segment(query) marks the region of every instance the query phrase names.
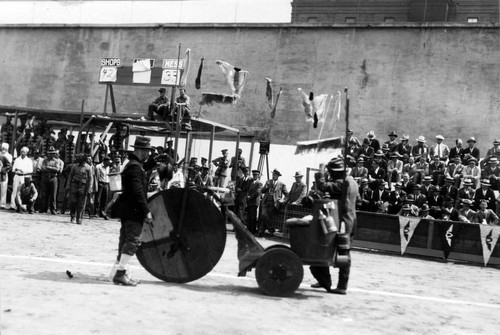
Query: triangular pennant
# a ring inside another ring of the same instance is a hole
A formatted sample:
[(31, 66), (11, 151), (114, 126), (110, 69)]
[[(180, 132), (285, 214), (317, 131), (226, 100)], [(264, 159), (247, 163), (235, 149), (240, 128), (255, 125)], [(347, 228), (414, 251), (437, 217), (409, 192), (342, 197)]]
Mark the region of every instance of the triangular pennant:
[(271, 111), (271, 118), (274, 118), (275, 116), (277, 106), (280, 96), (283, 91), (282, 87), (280, 87), (280, 89), (276, 96), (276, 98), (274, 102), (274, 104)]
[(401, 247), (401, 255), (403, 255), (412, 237), (414, 232), (420, 221), (420, 218), (416, 217), (411, 217), (399, 216), (400, 229)]
[(498, 240), (500, 233), (500, 226), (491, 226), (487, 225), (479, 224), (480, 230), (481, 240), (483, 255), (484, 265), (486, 266), (493, 251)]
[(442, 248), (445, 261), (446, 260), (447, 260), (449, 255), (452, 250), (455, 241), (461, 226), (460, 224), (454, 224), (450, 223), (448, 226), (445, 222), (440, 225), (440, 232), (442, 239), (442, 243), (443, 247)]

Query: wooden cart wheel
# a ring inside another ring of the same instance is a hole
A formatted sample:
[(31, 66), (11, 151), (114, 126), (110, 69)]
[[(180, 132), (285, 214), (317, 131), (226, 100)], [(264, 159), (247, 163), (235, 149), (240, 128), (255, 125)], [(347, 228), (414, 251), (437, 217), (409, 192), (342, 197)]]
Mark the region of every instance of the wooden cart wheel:
[(281, 244), (275, 244), (270, 246), (269, 246), (264, 249), (264, 251), (267, 251), (272, 249), (281, 248), (291, 250), (291, 248), (289, 246)]
[(284, 297), (289, 296), (297, 290), (302, 280), (304, 275), (302, 262), (298, 256), (292, 251), (286, 247), (277, 247), (267, 250), (258, 260), (255, 273), (257, 282), (262, 292), (267, 295), (273, 296)]

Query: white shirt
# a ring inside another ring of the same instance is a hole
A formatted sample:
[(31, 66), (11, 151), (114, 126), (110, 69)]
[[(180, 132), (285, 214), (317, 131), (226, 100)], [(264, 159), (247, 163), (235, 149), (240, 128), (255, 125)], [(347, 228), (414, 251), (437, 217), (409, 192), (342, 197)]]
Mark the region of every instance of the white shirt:
[(33, 171), (33, 164), (31, 159), (26, 156), (23, 160), (22, 156), (20, 156), (15, 159), (12, 170), (14, 171), (19, 170), (23, 171), (20, 173), (25, 174), (31, 174)]

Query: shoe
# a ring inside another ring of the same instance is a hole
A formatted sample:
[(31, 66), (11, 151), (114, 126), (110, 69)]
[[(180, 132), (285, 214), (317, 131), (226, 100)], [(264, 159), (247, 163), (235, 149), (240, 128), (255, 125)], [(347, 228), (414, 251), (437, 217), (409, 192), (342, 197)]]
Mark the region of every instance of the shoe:
[(5, 210), (7, 208), (3, 206), (0, 207), (1, 210)]
[(20, 208), (17, 208), (15, 211), (18, 213), (22, 212), (21, 211)]
[(137, 284), (137, 282), (129, 278), (126, 274), (126, 270), (117, 270), (117, 271), (113, 278), (113, 283), (117, 285), (130, 286), (136, 286)]
[(311, 284), (311, 288), (322, 288), (322, 286), (318, 283), (314, 283), (316, 284)]
[(81, 225), (82, 224), (80, 220), (78, 220), (77, 219), (76, 224)]
[(346, 295), (346, 289), (343, 289), (337, 288), (335, 289), (327, 291), (330, 293), (342, 295)]
[(10, 210), (15, 211), (17, 211), (17, 209), (13, 207), (10, 207)]
[(29, 210), (28, 213), (30, 214), (34, 214), (33, 211)]
[(58, 213), (58, 212), (54, 210), (50, 210), (50, 213), (53, 215), (57, 215)]
[(75, 219), (75, 217), (73, 216), (71, 216), (70, 223), (74, 223)]
[(108, 216), (106, 215), (104, 215), (103, 218), (105, 220), (109, 220)]

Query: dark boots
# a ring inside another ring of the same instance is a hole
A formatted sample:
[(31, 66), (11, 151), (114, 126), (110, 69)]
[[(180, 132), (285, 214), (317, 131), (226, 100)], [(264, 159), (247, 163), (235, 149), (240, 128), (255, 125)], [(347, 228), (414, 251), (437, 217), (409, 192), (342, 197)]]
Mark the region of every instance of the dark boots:
[(130, 286), (136, 286), (137, 284), (137, 282), (129, 278), (126, 274), (126, 270), (117, 270), (117, 271), (114, 277), (113, 278), (113, 283), (117, 285)]

